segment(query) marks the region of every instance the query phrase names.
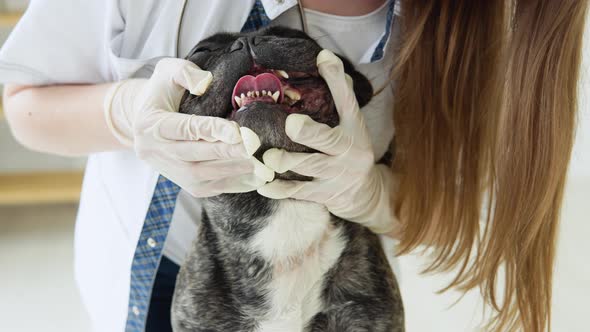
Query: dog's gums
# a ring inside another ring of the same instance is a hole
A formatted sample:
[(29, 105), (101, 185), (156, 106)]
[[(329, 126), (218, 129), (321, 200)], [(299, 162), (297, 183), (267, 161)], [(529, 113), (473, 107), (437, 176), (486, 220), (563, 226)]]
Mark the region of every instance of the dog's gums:
[(234, 119), (236, 112), (242, 112), (247, 110), (249, 105), (255, 102), (274, 104), (286, 113), (307, 113), (316, 112), (320, 113), (328, 111), (331, 101), (328, 88), (317, 72), (310, 72), (292, 71), (288, 72), (284, 70), (268, 69), (255, 64), (251, 70), (237, 81), (233, 89), (231, 103), (232, 101), (233, 111), (228, 118)]

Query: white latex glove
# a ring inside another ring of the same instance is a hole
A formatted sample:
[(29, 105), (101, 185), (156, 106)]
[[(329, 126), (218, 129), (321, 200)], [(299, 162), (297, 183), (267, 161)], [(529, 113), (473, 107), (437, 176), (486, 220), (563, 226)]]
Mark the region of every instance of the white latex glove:
[(207, 89), (212, 79), (212, 74), (199, 68), (191, 62), (181, 59), (167, 58), (159, 61), (150, 79), (138, 79), (126, 80), (114, 86), (107, 94), (104, 105), (107, 122), (114, 135), (123, 143), (134, 148), (138, 157), (151, 165), (160, 173), (196, 197), (206, 197), (220, 194), (253, 191), (274, 178), (274, 172), (251, 156), (260, 145), (258, 135), (246, 128), (241, 128), (234, 122), (220, 118), (182, 114), (177, 112), (183, 95), (186, 90), (195, 95), (202, 95)]
[(325, 79), (331, 91), (340, 119), (339, 125), (335, 128), (316, 122), (306, 115), (294, 114), (288, 116), (286, 122), (286, 132), (291, 140), (317, 150), (322, 153), (293, 153), (278, 149), (270, 149), (263, 154), (264, 163), (279, 174), (290, 170), (302, 175), (313, 177), (312, 182), (298, 181), (276, 180), (258, 189), (259, 194), (276, 199), (291, 198), (323, 203), (331, 213), (344, 219), (362, 224), (377, 233), (387, 233), (393, 230), (397, 222), (391, 208), (391, 193), (394, 179), (391, 171), (386, 165), (376, 165), (369, 135), (352, 87), (352, 80), (344, 71), (342, 61), (330, 51), (324, 50), (318, 54), (317, 63), (320, 75)]

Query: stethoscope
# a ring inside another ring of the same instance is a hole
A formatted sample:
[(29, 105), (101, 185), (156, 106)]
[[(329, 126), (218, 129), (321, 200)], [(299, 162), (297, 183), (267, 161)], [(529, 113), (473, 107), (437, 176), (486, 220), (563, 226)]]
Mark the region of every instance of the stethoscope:
[(307, 22), (303, 5), (302, 6), (301, 0), (297, 0), (298, 7), (300, 15), (299, 15), (301, 23), (302, 30), (306, 33), (308, 33), (308, 29)]

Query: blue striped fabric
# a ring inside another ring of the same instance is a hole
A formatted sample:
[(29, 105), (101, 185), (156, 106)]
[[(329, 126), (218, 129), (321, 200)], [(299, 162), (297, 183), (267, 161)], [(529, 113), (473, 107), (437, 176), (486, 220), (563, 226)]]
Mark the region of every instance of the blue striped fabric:
[[(140, 332), (144, 331), (154, 279), (162, 256), (164, 242), (168, 233), (180, 187), (161, 175), (154, 191), (132, 262), (128, 313), (125, 332)], [(248, 18), (241, 31), (246, 32), (254, 31), (269, 24), (270, 20), (267, 16), (260, 0), (256, 0)]]
[(388, 10), (387, 14), (386, 27), (385, 32), (374, 52), (371, 58), (371, 62), (379, 61), (383, 58), (384, 54), (384, 50), (390, 36), (392, 28), (395, 18), (394, 13), (395, 9), (396, 1), (390, 1)]
[(256, 0), (254, 5), (245, 23), (242, 28), (241, 32), (250, 32), (255, 31), (260, 28), (266, 26), (272, 22), (267, 15), (262, 4), (260, 0)]
[(130, 290), (126, 331), (143, 331), (147, 314), (151, 292), (156, 272), (162, 256), (163, 246), (167, 235), (174, 210), (176, 200), (181, 188), (161, 175), (157, 183), (146, 217), (142, 231), (137, 245), (132, 264)]
[[(160, 176), (153, 194), (132, 262), (128, 314), (125, 332), (140, 332), (144, 331), (154, 279), (162, 256), (163, 248), (172, 218), (177, 198), (181, 188), (163, 176)], [(251, 32), (268, 25), (271, 21), (268, 17), (260, 0), (256, 0), (254, 5), (241, 31), (246, 32)], [(389, 37), (389, 32), (393, 19), (393, 9), (395, 1), (391, 1), (387, 19), (386, 32), (370, 61), (377, 61), (383, 57), (383, 49)]]

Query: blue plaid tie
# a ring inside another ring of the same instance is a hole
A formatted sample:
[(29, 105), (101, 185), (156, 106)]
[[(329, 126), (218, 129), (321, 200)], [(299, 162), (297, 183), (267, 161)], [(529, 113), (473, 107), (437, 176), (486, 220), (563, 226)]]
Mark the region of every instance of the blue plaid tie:
[[(164, 177), (160, 176), (157, 183), (146, 217), (133, 259), (131, 271), (131, 279), (126, 332), (140, 332), (144, 331), (154, 279), (162, 256), (163, 246), (169, 229), (180, 187)], [(246, 32), (251, 32), (268, 25), (271, 21), (268, 17), (260, 0), (256, 0), (254, 5), (241, 31)], [(395, 1), (391, 1), (387, 17), (387, 24), (386, 31), (372, 57), (372, 61), (380, 60), (383, 56), (383, 49), (388, 39), (393, 17)]]
[[(180, 187), (161, 175), (157, 183), (146, 217), (133, 259), (131, 271), (131, 279), (126, 332), (139, 332), (144, 331), (154, 279), (162, 256), (163, 246), (169, 229)], [(269, 24), (270, 20), (267, 16), (260, 0), (256, 1), (241, 31), (246, 32), (254, 31)]]

